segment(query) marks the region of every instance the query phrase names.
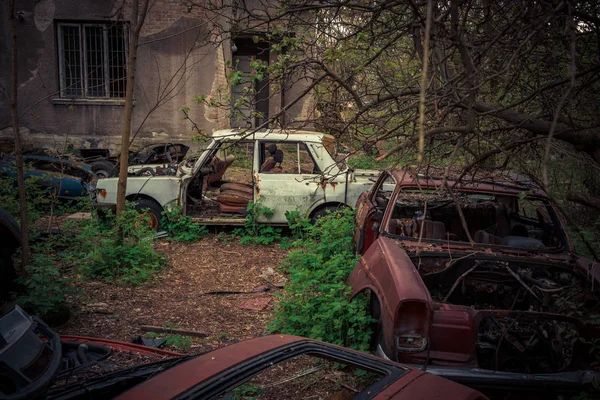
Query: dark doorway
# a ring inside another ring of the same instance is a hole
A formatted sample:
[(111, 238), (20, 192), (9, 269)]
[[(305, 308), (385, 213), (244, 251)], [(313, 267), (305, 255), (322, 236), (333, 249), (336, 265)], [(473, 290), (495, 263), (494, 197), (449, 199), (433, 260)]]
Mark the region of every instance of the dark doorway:
[[(251, 101), (237, 107), (236, 111), (232, 117), (230, 122), (232, 128), (240, 127), (241, 128), (257, 127), (264, 123), (268, 120), (269, 114), (269, 82), (267, 79), (250, 81), (250, 77), (252, 72), (251, 62), (258, 59), (268, 63), (269, 62), (270, 46), (268, 42), (262, 41), (255, 42), (254, 38), (238, 37), (233, 40), (232, 46), (232, 50), (235, 49), (232, 55), (233, 64), (237, 70), (242, 72), (242, 83), (232, 87), (232, 103), (235, 104), (244, 94), (244, 90), (251, 89), (254, 94), (251, 98)], [(258, 114), (254, 118), (250, 117), (255, 110)]]

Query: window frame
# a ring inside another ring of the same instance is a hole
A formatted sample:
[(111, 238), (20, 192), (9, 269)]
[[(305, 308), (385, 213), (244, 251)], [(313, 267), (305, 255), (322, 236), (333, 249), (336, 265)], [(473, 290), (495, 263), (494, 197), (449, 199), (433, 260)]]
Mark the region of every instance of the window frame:
[(307, 355), (328, 359), (335, 362), (345, 363), (354, 367), (381, 374), (381, 378), (359, 393), (355, 394), (354, 399), (361, 399), (366, 400), (375, 398), (385, 389), (412, 371), (410, 368), (382, 359), (325, 343), (316, 342), (309, 339), (288, 344), (278, 347), (244, 361), (233, 367), (229, 368), (206, 380), (198, 383), (173, 398), (177, 400), (212, 399), (229, 391), (271, 367), (298, 356)]
[[(263, 140), (259, 140), (259, 161), (258, 166), (259, 168), (268, 157), (266, 157), (266, 146), (269, 144), (273, 144), (277, 145), (279, 150), (281, 145), (294, 145), (296, 154), (294, 161), (297, 169), (295, 173), (287, 172), (269, 172), (269, 174), (296, 175), (317, 175), (321, 174), (319, 166), (315, 159), (315, 158), (306, 142), (302, 141), (291, 141), (281, 140), (265, 139)], [(307, 173), (301, 172), (300, 153), (300, 146), (303, 145), (306, 152), (310, 158), (313, 164), (313, 171), (316, 170), (319, 172)]]
[[(59, 98), (63, 99), (94, 100), (121, 100), (125, 98), (125, 87), (122, 96), (111, 96), (110, 68), (109, 59), (110, 54), (109, 43), (109, 29), (114, 25), (120, 25), (123, 29), (123, 45), (124, 61), (122, 67), (127, 75), (127, 62), (129, 50), (129, 23), (122, 21), (109, 21), (59, 20), (55, 22), (56, 31)], [(102, 60), (103, 72), (102, 77), (105, 96), (94, 96), (89, 94), (90, 88), (87, 71), (88, 63), (88, 57), (87, 52), (88, 48), (86, 27), (102, 27)], [(62, 27), (76, 27), (78, 31), (79, 35), (78, 51), (80, 56), (79, 77), (81, 84), (81, 94), (77, 95), (70, 95), (66, 93), (67, 89), (65, 71), (65, 53), (63, 33)]]
[[(387, 206), (388, 212), (385, 217), (385, 227), (381, 234), (393, 238), (399, 238), (404, 241), (440, 243), (448, 245), (453, 244), (475, 248), (484, 247), (489, 247), (514, 250), (526, 252), (531, 252), (532, 250), (495, 244), (476, 243), (472, 247), (468, 241), (454, 240), (444, 240), (428, 238), (417, 238), (391, 233), (388, 231), (390, 218), (394, 213), (394, 208), (400, 195), (407, 192), (420, 192), (423, 190), (437, 190), (430, 187), (425, 188), (411, 184), (405, 185), (399, 184), (396, 188)], [(563, 224), (558, 211), (549, 199), (537, 196), (527, 196), (524, 200), (533, 201), (538, 201), (545, 207), (554, 226), (555, 233), (560, 243), (560, 246), (554, 247), (546, 247), (542, 249), (535, 249), (534, 253), (544, 254), (559, 253), (569, 251), (570, 247), (565, 225)], [(485, 192), (477, 190), (471, 190), (463, 188), (457, 191), (466, 194), (480, 194), (511, 197), (516, 201), (518, 206), (518, 196), (504, 193)]]

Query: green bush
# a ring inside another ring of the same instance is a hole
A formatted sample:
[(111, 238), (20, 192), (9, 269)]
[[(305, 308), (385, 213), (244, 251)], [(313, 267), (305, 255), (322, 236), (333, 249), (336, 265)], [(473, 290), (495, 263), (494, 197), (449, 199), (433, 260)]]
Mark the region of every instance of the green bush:
[[(59, 215), (90, 209), (90, 201), (89, 197), (84, 196), (71, 200), (58, 199), (57, 190), (40, 185), (40, 181), (48, 180), (52, 179), (49, 173), (41, 176), (30, 176), (25, 179), (25, 183), (29, 220), (30, 224), (43, 216), (52, 214)], [(19, 212), (20, 208), (19, 204), (18, 193), (17, 178), (4, 175), (0, 177), (0, 205), (17, 220), (19, 219)]]
[(393, 165), (398, 164), (398, 159), (389, 158), (379, 161), (375, 159), (377, 157), (370, 156), (365, 154), (349, 158), (347, 163), (350, 167), (358, 169), (384, 169)]
[(102, 279), (106, 281), (116, 281), (133, 285), (139, 285), (150, 279), (152, 275), (166, 266), (166, 258), (154, 250), (153, 245), (154, 231), (150, 228), (148, 219), (134, 209), (134, 204), (128, 204), (127, 208), (118, 219), (109, 213), (104, 220), (93, 218), (82, 226), (81, 232), (76, 239), (78, 247), (68, 252), (67, 259), (77, 267), (82, 276), (87, 278)]
[[(35, 176), (30, 176), (25, 181), (28, 209), (29, 222), (31, 224), (42, 216), (50, 213), (50, 206), (55, 203), (57, 199), (56, 194), (41, 186), (37, 183), (43, 178)], [(20, 217), (19, 212), (20, 208), (19, 203), (17, 181), (16, 177), (0, 176), (0, 205), (18, 221)]]
[(193, 222), (191, 217), (183, 215), (182, 207), (178, 206), (163, 211), (162, 216), (161, 226), (165, 229), (168, 234), (168, 240), (185, 242), (192, 241), (196, 241), (206, 236), (208, 233), (206, 226)]
[(288, 273), (290, 278), (278, 300), (275, 310), (275, 318), (269, 325), (269, 331), (308, 337), (361, 350), (368, 350), (372, 334), (371, 326), (374, 321), (368, 313), (368, 299), (359, 295), (350, 302), (349, 297), (352, 289), (345, 285), (345, 281), (358, 260), (353, 250), (354, 212), (349, 209), (341, 209), (317, 220), (315, 226), (305, 226), (306, 238), (295, 242), (296, 249), (290, 252), (285, 259), (282, 268)]
[(32, 314), (45, 315), (57, 309), (67, 301), (65, 295), (71, 291), (71, 288), (68, 281), (62, 277), (60, 272), (56, 265), (57, 261), (50, 243), (41, 243), (31, 247), (33, 256), (30, 262), (25, 268), (26, 275), (18, 278), (17, 283), (23, 286), (24, 292), (14, 300), (18, 304)]
[(268, 219), (272, 217), (275, 211), (261, 204), (260, 200), (257, 201), (248, 203), (247, 212), (244, 224), (244, 228), (238, 228), (233, 231), (234, 235), (239, 236), (241, 244), (249, 244), (256, 245), (260, 244), (265, 245), (272, 243), (281, 238), (281, 230), (257, 221), (262, 215)]

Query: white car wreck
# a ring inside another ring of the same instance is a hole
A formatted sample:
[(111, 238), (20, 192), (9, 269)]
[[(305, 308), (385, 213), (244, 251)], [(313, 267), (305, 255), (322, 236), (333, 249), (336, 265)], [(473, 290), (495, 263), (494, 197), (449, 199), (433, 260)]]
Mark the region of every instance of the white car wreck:
[[(285, 211), (297, 210), (313, 220), (331, 210), (344, 206), (354, 207), (360, 194), (371, 187), (379, 171), (373, 170), (352, 170), (342, 163), (337, 163), (331, 155), (329, 149), (333, 149), (333, 137), (326, 134), (303, 131), (276, 130), (262, 131), (249, 134), (236, 130), (224, 130), (213, 133), (212, 138), (196, 161), (189, 160), (180, 165), (176, 176), (152, 176), (128, 177), (126, 199), (135, 202), (138, 209), (148, 209), (151, 214), (151, 221), (154, 227), (159, 228), (161, 211), (181, 204), (184, 213), (200, 223), (215, 225), (243, 225), (248, 203), (260, 200), (262, 205), (275, 211), (271, 217), (259, 216), (258, 221), (275, 225), (287, 225)], [(98, 180), (96, 201), (98, 207), (115, 208), (117, 192), (117, 177)]]

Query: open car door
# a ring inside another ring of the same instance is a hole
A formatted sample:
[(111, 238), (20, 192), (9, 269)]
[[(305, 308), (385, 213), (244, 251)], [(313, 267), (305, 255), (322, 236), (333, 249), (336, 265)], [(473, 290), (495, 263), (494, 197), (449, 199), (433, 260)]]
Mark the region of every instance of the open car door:
[(396, 185), (395, 178), (387, 171), (383, 171), (371, 191), (361, 194), (357, 202), (356, 209), (356, 218), (357, 228), (355, 240), (357, 254), (364, 254), (370, 246), (379, 236), (380, 226), (383, 216)]

